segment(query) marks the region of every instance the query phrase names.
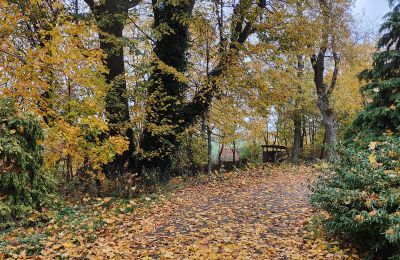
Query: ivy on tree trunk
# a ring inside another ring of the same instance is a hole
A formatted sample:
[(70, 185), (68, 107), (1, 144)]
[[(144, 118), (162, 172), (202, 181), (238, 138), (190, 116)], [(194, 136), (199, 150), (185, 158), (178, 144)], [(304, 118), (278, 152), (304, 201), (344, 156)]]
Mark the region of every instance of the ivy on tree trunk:
[(122, 135), (130, 140), (129, 150), (120, 155), (117, 155), (113, 161), (104, 166), (104, 170), (110, 175), (115, 176), (124, 172), (128, 163), (133, 161), (132, 156), (134, 148), (132, 137), (132, 131), (129, 125), (129, 110), (126, 81), (125, 76), (124, 55), (123, 48), (123, 31), (126, 20), (128, 16), (128, 9), (137, 5), (141, 1), (116, 0), (105, 0), (98, 4), (91, 0), (85, 0), (92, 12), (99, 30), (100, 47), (106, 55), (105, 62), (108, 71), (105, 75), (107, 82), (111, 86), (107, 93), (105, 101), (106, 102), (105, 109), (106, 114), (109, 124), (109, 135), (114, 136)]
[[(160, 36), (156, 42), (154, 50), (157, 58), (154, 62), (154, 71), (150, 79), (150, 86), (148, 90), (148, 98), (146, 120), (147, 124), (141, 142), (141, 161), (139, 170), (146, 169), (156, 169), (162, 172), (167, 171), (171, 164), (174, 152), (179, 145), (178, 135), (207, 112), (214, 95), (218, 89), (217, 78), (222, 75), (235, 60), (235, 56), (250, 35), (256, 31), (253, 20), (248, 20), (248, 12), (254, 3), (247, 1), (240, 1), (235, 5), (231, 28), (232, 32), (226, 53), (221, 53), (221, 58), (219, 64), (209, 72), (210, 83), (203, 85), (190, 102), (186, 103), (184, 101), (187, 84), (184, 74), (187, 69), (187, 52), (189, 37), (188, 20), (191, 16), (195, 0), (165, 0), (159, 1), (153, 0), (152, 4), (154, 16), (154, 26)], [(261, 0), (256, 3), (256, 11), (262, 13), (262, 9), (266, 7), (267, 1)]]
[(146, 120), (147, 125), (144, 131), (141, 143), (142, 154), (141, 155), (141, 166), (147, 169), (157, 169), (162, 172), (166, 171), (170, 167), (172, 160), (172, 156), (179, 144), (178, 140), (178, 136), (185, 128), (185, 123), (182, 117), (182, 107), (185, 95), (185, 91), (188, 87), (184, 74), (187, 69), (187, 53), (189, 37), (188, 18), (190, 18), (193, 10), (194, 1), (183, 0), (175, 1), (167, 0), (159, 1), (153, 0), (154, 26), (160, 35), (155, 44), (154, 51), (157, 57), (154, 62), (154, 70), (150, 79), (150, 86), (148, 89), (148, 98)]

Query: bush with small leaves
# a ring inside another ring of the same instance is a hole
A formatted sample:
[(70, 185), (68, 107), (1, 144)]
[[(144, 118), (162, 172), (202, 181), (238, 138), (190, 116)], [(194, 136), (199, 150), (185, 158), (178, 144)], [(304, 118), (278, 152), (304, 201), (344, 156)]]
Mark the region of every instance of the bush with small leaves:
[(384, 136), (363, 146), (359, 143), (352, 145), (348, 144), (341, 153), (342, 160), (325, 174), (321, 176), (317, 184), (313, 189), (312, 201), (315, 206), (326, 211), (328, 216), (326, 224), (329, 230), (343, 235), (354, 242), (365, 247), (371, 255), (382, 254), (386, 256), (392, 256), (400, 253), (400, 164), (400, 138), (396, 136)]
[(43, 139), (44, 135), (40, 125), (37, 120), (28, 114), (18, 113), (11, 98), (0, 99), (0, 222), (4, 222), (8, 220), (20, 218), (41, 208), (48, 200), (48, 196), (53, 190), (53, 186), (50, 176), (42, 171), (43, 160), (42, 157), (42, 148), (39, 142)]

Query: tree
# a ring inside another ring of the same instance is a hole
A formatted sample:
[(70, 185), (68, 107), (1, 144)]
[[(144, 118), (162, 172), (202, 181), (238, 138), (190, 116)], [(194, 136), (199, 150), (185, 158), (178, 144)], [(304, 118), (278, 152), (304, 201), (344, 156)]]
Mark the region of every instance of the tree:
[(92, 173), (96, 176), (101, 173), (101, 167), (126, 148), (126, 142), (122, 136), (102, 137), (108, 130), (108, 125), (103, 116), (104, 106), (104, 99), (107, 88), (103, 75), (105, 69), (102, 63), (103, 54), (95, 46), (92, 33), (94, 29), (84, 21), (76, 22), (59, 1), (28, 1), (23, 0), (19, 1), (2, 2), (0, 9), (4, 15), (4, 19), (0, 21), (2, 30), (0, 33), (3, 41), (0, 47), (0, 59), (2, 66), (0, 73), (0, 87), (3, 95), (14, 99), (19, 111), (29, 111), (39, 118), (45, 132), (44, 153), (45, 168), (50, 171), (63, 173), (68, 179), (80, 173)]
[(256, 23), (258, 19), (263, 17), (267, 5), (267, 1), (263, 0), (258, 1), (255, 3), (240, 0), (237, 4), (233, 6), (230, 28), (229, 27), (231, 33), (226, 37), (223, 32), (225, 30), (223, 26), (224, 19), (222, 10), (224, 9), (224, 5), (223, 0), (216, 4), (219, 10), (218, 26), (220, 31), (220, 52), (218, 64), (209, 73), (210, 80), (208, 84), (202, 85), (193, 98), (192, 102), (185, 107), (185, 119), (190, 122), (196, 119), (199, 115), (203, 115), (208, 110), (214, 96), (217, 92), (218, 88), (218, 78), (226, 73), (229, 67), (237, 62), (238, 55), (241, 49), (246, 42), (250, 35), (256, 32), (258, 28)]
[(370, 97), (366, 99), (367, 105), (364, 109), (358, 116), (354, 123), (354, 130), (362, 130), (372, 132), (378, 136), (388, 131), (398, 131), (400, 124), (398, 115), (399, 111), (397, 108), (397, 94), (399, 79), (400, 76), (397, 71), (400, 61), (397, 55), (400, 53), (400, 34), (397, 30), (396, 26), (400, 19), (400, 13), (397, 6), (393, 11), (387, 15), (387, 19), (381, 27), (381, 32), (385, 32), (380, 39), (377, 47), (383, 50), (373, 56), (373, 69), (363, 71), (361, 78), (369, 83), (364, 87), (363, 92)]
[[(339, 74), (339, 70), (341, 58), (339, 43), (343, 43), (341, 35), (345, 37), (347, 36), (345, 16), (350, 4), (348, 1), (336, 0), (319, 0), (318, 2), (321, 13), (321, 27), (320, 44), (316, 53), (311, 56), (311, 61), (314, 72), (314, 81), (316, 88), (318, 97), (317, 104), (322, 116), (325, 131), (324, 136), (324, 143), (326, 147), (327, 154), (326, 155), (329, 160), (336, 160), (338, 157), (336, 150), (338, 125), (334, 115), (334, 111), (330, 100), (334, 89), (336, 87)], [(330, 52), (333, 62), (333, 72), (330, 81), (326, 82), (326, 76), (325, 69), (327, 58)]]
[[(295, 101), (295, 111), (293, 116), (294, 130), (293, 146), (292, 153), (292, 161), (296, 163), (299, 159), (300, 155), (300, 151), (303, 145), (302, 135), (303, 115), (304, 112), (302, 108), (304, 105), (301, 99), (302, 93), (303, 91), (301, 86), (299, 87), (298, 88), (298, 93), (297, 97)], [(302, 55), (298, 55), (298, 63), (297, 67), (298, 71), (298, 76), (301, 80), (303, 76), (304, 68), (305, 67), (303, 57)]]
[(167, 171), (171, 165), (171, 158), (173, 154), (178, 146), (178, 134), (183, 132), (187, 125), (181, 113), (182, 106), (187, 88), (187, 80), (184, 74), (187, 70), (187, 54), (189, 35), (188, 19), (190, 19), (195, 1), (182, 0), (176, 1), (164, 0), (162, 1), (153, 1), (152, 3), (154, 18), (154, 26), (160, 35), (155, 44), (154, 51), (156, 58), (154, 62), (154, 70), (150, 78), (150, 86), (148, 89), (148, 98), (146, 114), (146, 127), (143, 134), (141, 142), (141, 167), (149, 169), (157, 169), (163, 172)]
[(129, 109), (127, 89), (125, 75), (124, 52), (123, 48), (125, 44), (123, 37), (123, 32), (124, 26), (128, 18), (128, 10), (138, 5), (141, 0), (117, 0), (119, 1), (108, 0), (97, 3), (93, 0), (85, 0), (92, 12), (99, 31), (100, 49), (103, 50), (106, 56), (104, 63), (108, 70), (105, 74), (107, 82), (111, 87), (107, 92), (105, 109), (110, 128), (109, 135), (114, 137), (120, 135), (125, 136), (130, 142), (129, 149), (122, 154), (117, 156), (103, 168), (106, 171), (113, 176), (123, 173), (128, 165), (131, 169), (133, 165), (133, 160), (132, 155), (134, 151), (133, 136), (132, 130), (129, 123), (130, 119), (129, 114)]
[(162, 33), (156, 43), (155, 50), (157, 57), (154, 73), (152, 75), (152, 86), (149, 90), (149, 109), (146, 117), (148, 126), (144, 133), (141, 146), (143, 159), (141, 164), (148, 168), (158, 168), (165, 171), (170, 163), (172, 153), (178, 145), (176, 134), (182, 131), (195, 122), (206, 113), (217, 89), (217, 78), (222, 75), (233, 61), (235, 56), (240, 50), (240, 45), (243, 45), (250, 35), (256, 31), (255, 22), (262, 13), (267, 4), (264, 0), (254, 4), (247, 1), (239, 1), (234, 7), (231, 27), (232, 32), (229, 44), (223, 36), (221, 46), (228, 46), (227, 49), (222, 49), (219, 64), (209, 74), (210, 82), (201, 86), (190, 102), (183, 102), (185, 95), (184, 91), (187, 87), (187, 80), (184, 74), (187, 64), (185, 55), (188, 45), (188, 28), (187, 19), (191, 17), (194, 1), (181, 0), (183, 1), (171, 1), (153, 2), (153, 10), (155, 17), (155, 24)]

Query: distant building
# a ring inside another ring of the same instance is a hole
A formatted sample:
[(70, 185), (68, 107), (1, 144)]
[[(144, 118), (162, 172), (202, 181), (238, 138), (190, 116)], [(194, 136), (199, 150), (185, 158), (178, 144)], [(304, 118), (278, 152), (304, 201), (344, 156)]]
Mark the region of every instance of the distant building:
[[(227, 162), (229, 161), (233, 161), (233, 154), (234, 154), (231, 148), (229, 147), (224, 147), (224, 148), (221, 155), (221, 161)], [(235, 161), (238, 161), (240, 159), (239, 156), (238, 150), (236, 147), (235, 154)]]
[[(223, 161), (233, 161), (233, 152), (231, 148), (233, 148), (233, 146), (231, 145), (224, 145), (224, 148), (222, 152), (221, 159)], [(212, 144), (212, 160), (215, 164), (216, 163), (218, 162), (218, 158), (221, 147), (222, 146), (218, 143), (213, 141)], [(236, 143), (235, 159), (237, 162), (240, 158), (239, 150), (245, 145), (245, 142), (241, 140), (238, 140)]]

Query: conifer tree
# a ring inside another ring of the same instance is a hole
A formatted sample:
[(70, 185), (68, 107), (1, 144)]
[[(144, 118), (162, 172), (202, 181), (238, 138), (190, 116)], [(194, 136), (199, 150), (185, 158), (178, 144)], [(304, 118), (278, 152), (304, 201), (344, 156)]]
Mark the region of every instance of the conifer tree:
[(48, 195), (52, 190), (52, 186), (48, 176), (42, 170), (43, 163), (42, 152), (42, 148), (38, 143), (43, 140), (44, 136), (40, 124), (30, 114), (20, 114), (15, 110), (13, 99), (9, 98), (4, 98), (0, 100), (0, 223), (11, 218), (20, 217), (41, 207), (47, 201)]
[(364, 88), (364, 93), (370, 97), (367, 100), (367, 105), (364, 110), (360, 114), (354, 123), (354, 130), (360, 130), (380, 135), (387, 131), (398, 131), (400, 126), (400, 109), (398, 108), (400, 84), (400, 73), (398, 69), (400, 65), (400, 14), (397, 6), (392, 13), (388, 13), (386, 22), (382, 26), (380, 32), (384, 33), (378, 43), (378, 48), (382, 51), (374, 55), (373, 69), (364, 71), (361, 75), (361, 78), (369, 82)]

